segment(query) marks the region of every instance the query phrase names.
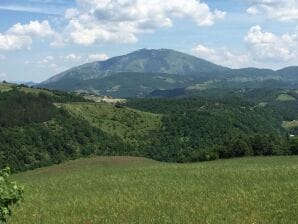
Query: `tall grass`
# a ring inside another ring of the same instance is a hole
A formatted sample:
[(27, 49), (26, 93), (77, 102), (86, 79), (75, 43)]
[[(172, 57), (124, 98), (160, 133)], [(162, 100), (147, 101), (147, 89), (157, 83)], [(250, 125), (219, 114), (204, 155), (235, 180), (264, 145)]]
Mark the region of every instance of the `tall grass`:
[(235, 159), (192, 164), (167, 164), (139, 158), (125, 157), (98, 157), (89, 159), (81, 159), (64, 164), (18, 174), (13, 177), (25, 186), (25, 200), (21, 206), (14, 208), (12, 217), (9, 221), (10, 224), (63, 224), (117, 223), (235, 223), (239, 224), (244, 223), (277, 224), (288, 223), (293, 224), (298, 222), (298, 157), (267, 157)]

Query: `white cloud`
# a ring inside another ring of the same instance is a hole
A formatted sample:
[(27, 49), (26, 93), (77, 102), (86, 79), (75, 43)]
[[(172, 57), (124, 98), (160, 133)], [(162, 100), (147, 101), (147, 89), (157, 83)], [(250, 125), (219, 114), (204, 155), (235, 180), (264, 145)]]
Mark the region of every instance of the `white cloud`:
[(281, 35), (277, 35), (273, 33), (263, 31), (261, 27), (257, 25), (250, 28), (244, 38), (247, 48), (247, 50), (242, 52), (236, 52), (232, 50), (225, 48), (213, 49), (200, 44), (194, 47), (191, 51), (193, 54), (204, 59), (206, 59), (217, 64), (235, 68), (244, 67), (252, 67), (250, 66), (263, 67), (279, 68), (287, 66), (297, 65), (298, 59), (298, 30), (292, 34), (288, 33)]
[(264, 32), (260, 26), (254, 26), (249, 30), (244, 39), (247, 44), (251, 54), (256, 60), (262, 60), (281, 61), (279, 60), (285, 61), (298, 60), (298, 32), (293, 34), (286, 34), (279, 36), (269, 32)]
[(173, 18), (190, 18), (199, 26), (209, 26), (214, 24), (215, 20), (224, 18), (225, 12), (217, 10), (211, 11), (207, 4), (197, 0), (165, 0), (161, 1), (157, 0), (78, 0), (78, 7), (66, 10), (65, 16), (69, 21), (64, 33), (66, 41), (86, 45), (90, 45), (99, 42), (105, 42), (109, 41), (116, 42), (128, 43), (137, 41), (137, 36), (139, 33), (152, 32), (159, 28), (168, 27), (173, 26)]
[(294, 21), (298, 20), (298, 1), (296, 0), (247, 0), (251, 2), (251, 6), (247, 9), (247, 13), (254, 15), (265, 15), (266, 17), (280, 21)]
[(91, 61), (103, 61), (109, 59), (109, 58), (107, 54), (92, 54), (88, 56), (88, 59)]
[(29, 24), (25, 24), (23, 25), (19, 23), (16, 24), (11, 27), (7, 32), (7, 33), (17, 35), (24, 35), (42, 37), (46, 37), (54, 35), (55, 33), (52, 29), (48, 21), (46, 20), (45, 20), (41, 22), (37, 21), (30, 21)]
[(249, 65), (250, 61), (250, 57), (249, 55), (245, 53), (241, 53), (233, 52), (229, 50), (226, 48), (215, 49), (206, 47), (206, 46), (199, 44), (198, 45), (194, 47), (191, 51), (191, 53), (197, 56), (206, 60), (208, 60), (214, 63), (229, 67), (236, 68), (245, 67)]
[(49, 36), (53, 36), (56, 34), (55, 33), (52, 29), (47, 20), (46, 20), (42, 22), (36, 21), (31, 21), (27, 24), (21, 25), (23, 24), (18, 23), (12, 26), (6, 33), (2, 34), (0, 32), (0, 50), (4, 50), (7, 51), (12, 50), (29, 49), (32, 43), (32, 38), (36, 37), (45, 38)]
[(82, 59), (82, 56), (74, 54), (75, 53), (71, 53), (71, 54), (64, 56), (60, 57), (63, 59), (67, 61), (78, 61)]
[(8, 51), (15, 50), (19, 50), (25, 48), (29, 49), (32, 43), (32, 40), (30, 36), (25, 36), (6, 34), (1, 34), (0, 32), (0, 50)]

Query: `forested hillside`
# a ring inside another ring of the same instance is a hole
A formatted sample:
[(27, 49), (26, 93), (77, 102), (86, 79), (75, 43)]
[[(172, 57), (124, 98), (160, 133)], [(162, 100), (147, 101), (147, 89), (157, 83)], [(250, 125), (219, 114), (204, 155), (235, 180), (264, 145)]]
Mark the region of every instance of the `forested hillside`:
[(152, 147), (149, 146), (147, 152), (149, 157), (165, 161), (178, 161), (183, 162), (188, 161), (207, 160), (219, 158), (226, 158), (238, 156), (291, 154), (295, 153), (288, 149), (288, 143), (285, 130), (281, 127), (282, 117), (279, 113), (269, 107), (265, 107), (253, 104), (252, 102), (244, 101), (240, 98), (234, 98), (214, 99), (197, 97), (191, 98), (169, 99), (138, 99), (128, 101), (127, 106), (146, 111), (164, 114), (163, 121), (163, 129), (156, 133)]
[[(115, 154), (120, 155), (124, 154), (127, 149), (126, 145), (121, 139), (114, 136), (113, 137), (92, 126), (85, 120), (72, 116), (65, 110), (61, 108), (59, 110), (52, 102), (61, 101), (59, 95), (41, 93), (37, 94), (33, 93), (26, 93), (15, 88), (10, 91), (6, 91), (0, 94), (0, 167), (8, 165), (15, 171), (30, 169), (61, 162), (68, 159), (72, 159), (93, 154), (97, 154), (102, 155), (107, 154), (111, 155)], [(69, 96), (65, 98), (71, 99), (73, 97)]]
[(295, 91), (269, 93), (248, 91), (235, 94), (238, 90), (219, 94), (214, 90), (193, 97), (150, 99), (131, 99), (125, 104), (112, 104), (91, 102), (77, 95), (60, 92), (26, 88), (22, 86), (13, 86), (0, 93), (0, 167), (8, 165), (15, 171), (30, 169), (62, 162), (66, 160), (93, 155), (125, 155), (142, 156), (162, 161), (181, 162), (200, 161), (243, 156), (274, 155), (290, 155), (298, 153), (298, 139), (292, 136), (297, 127), (295, 120), (287, 120), (297, 118), (297, 105), (294, 100), (298, 96)]

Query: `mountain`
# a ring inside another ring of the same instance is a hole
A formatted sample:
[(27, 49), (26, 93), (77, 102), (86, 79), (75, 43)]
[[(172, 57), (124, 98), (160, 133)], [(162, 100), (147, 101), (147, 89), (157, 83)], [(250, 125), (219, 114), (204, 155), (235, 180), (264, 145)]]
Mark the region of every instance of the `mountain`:
[(100, 62), (94, 62), (86, 64), (73, 68), (55, 76), (44, 82), (45, 83), (51, 83), (67, 79), (84, 80), (102, 78), (116, 73), (123, 72), (153, 73), (161, 73), (185, 75), (198, 72), (217, 72), (227, 70), (225, 67), (219, 66), (199, 58), (175, 51), (166, 49), (154, 50), (140, 49), (142, 50), (135, 51), (126, 55), (116, 57)]
[(294, 88), (298, 87), (298, 67), (290, 67), (276, 71), (269, 69), (248, 68), (236, 69), (232, 69), (214, 64), (205, 60), (173, 50), (167, 49), (152, 50), (142, 49), (125, 55), (112, 58), (105, 61), (88, 63), (68, 70), (56, 75), (49, 79), (39, 84), (38, 86), (52, 89), (83, 92), (90, 92), (102, 95), (108, 95), (116, 97), (143, 97), (156, 90), (184, 89), (196, 89), (200, 90), (208, 88), (231, 88), (238, 87), (261, 88), (265, 87), (274, 88)]
[(298, 77), (298, 66), (293, 66), (291, 67), (287, 67), (277, 71), (284, 79), (287, 79), (291, 81), (297, 81)]

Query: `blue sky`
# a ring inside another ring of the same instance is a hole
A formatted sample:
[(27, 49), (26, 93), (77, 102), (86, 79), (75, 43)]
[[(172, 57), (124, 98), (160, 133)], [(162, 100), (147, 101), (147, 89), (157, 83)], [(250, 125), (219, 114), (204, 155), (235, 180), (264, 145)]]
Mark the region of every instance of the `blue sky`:
[(190, 0), (45, 0), (0, 0), (0, 80), (19, 81), (42, 81), (73, 66), (97, 60), (105, 60), (111, 57), (123, 54), (142, 48), (156, 49), (161, 48), (171, 48), (209, 60), (215, 63), (235, 68), (244, 67), (263, 67), (275, 69), (298, 64), (298, 0), (208, 0), (202, 1)]

